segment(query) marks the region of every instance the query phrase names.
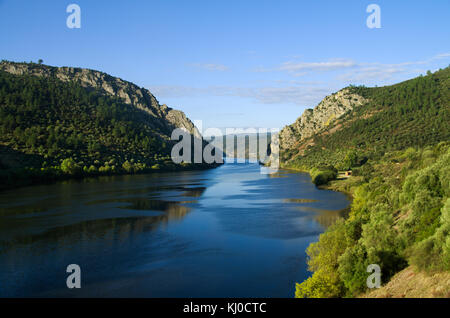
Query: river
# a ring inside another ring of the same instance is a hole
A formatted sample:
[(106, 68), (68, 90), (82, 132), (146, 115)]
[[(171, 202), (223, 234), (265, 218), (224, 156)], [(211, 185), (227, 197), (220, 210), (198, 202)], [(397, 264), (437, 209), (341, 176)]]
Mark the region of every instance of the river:
[[(281, 170), (273, 175), (261, 174), (259, 165), (252, 163), (240, 164), (229, 162), (212, 170), (127, 176), (101, 177), (20, 188), (0, 193), (0, 297), (294, 297), (295, 283), (308, 278), (305, 249), (331, 224), (337, 219), (349, 203), (344, 194), (315, 188), (307, 174)], [(78, 264), (81, 270), (81, 289), (68, 289), (66, 285), (67, 274), (66, 269), (69, 264)]]

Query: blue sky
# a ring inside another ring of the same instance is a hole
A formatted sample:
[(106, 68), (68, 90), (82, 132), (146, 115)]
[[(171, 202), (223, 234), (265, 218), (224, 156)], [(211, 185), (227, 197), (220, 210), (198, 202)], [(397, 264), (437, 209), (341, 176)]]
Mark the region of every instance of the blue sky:
[[(15, 61), (36, 61), (41, 57), (45, 64), (60, 66), (77, 66), (100, 70), (150, 89), (160, 102), (184, 111), (192, 120), (203, 120), (203, 127), (255, 127), (280, 128), (291, 123), (307, 108), (314, 107), (323, 97), (350, 84), (383, 85), (397, 82), (450, 65), (450, 0), (418, 1), (413, 0), (379, 1), (348, 0), (344, 1), (230, 0), (163, 0), (147, 1), (65, 0), (44, 1), (0, 0), (0, 58)], [(66, 25), (66, 6), (76, 2), (81, 8), (81, 29), (69, 29)], [(381, 7), (381, 29), (368, 29), (366, 7), (373, 2)]]

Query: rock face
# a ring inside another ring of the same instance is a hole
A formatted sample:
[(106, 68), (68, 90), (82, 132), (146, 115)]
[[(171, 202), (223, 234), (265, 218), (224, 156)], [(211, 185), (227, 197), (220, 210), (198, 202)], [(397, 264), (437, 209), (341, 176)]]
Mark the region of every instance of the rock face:
[(161, 105), (150, 91), (144, 88), (141, 88), (132, 83), (102, 72), (88, 69), (69, 67), (53, 67), (45, 65), (37, 64), (18, 63), (6, 61), (0, 62), (0, 70), (4, 71), (17, 75), (22, 75), (26, 74), (43, 77), (54, 77), (65, 82), (74, 81), (87, 88), (97, 89), (107, 95), (121, 98), (124, 103), (142, 110), (149, 114), (157, 119), (151, 123), (164, 130), (169, 138), (173, 128), (182, 128), (186, 130), (191, 134), (199, 138), (201, 137), (200, 133), (191, 121), (187, 118), (183, 112), (172, 109), (165, 105)]
[(308, 109), (292, 124), (283, 128), (279, 133), (280, 151), (288, 150), (300, 142), (310, 137), (324, 129), (334, 121), (352, 109), (365, 103), (366, 101), (363, 97), (356, 94), (351, 93), (347, 87), (335, 93), (326, 97), (313, 109)]

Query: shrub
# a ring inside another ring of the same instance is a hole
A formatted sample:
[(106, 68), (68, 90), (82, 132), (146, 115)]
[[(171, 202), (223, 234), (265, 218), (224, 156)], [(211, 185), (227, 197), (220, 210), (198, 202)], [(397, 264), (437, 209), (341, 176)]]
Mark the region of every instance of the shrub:
[(317, 271), (309, 278), (300, 284), (296, 283), (296, 287), (295, 298), (327, 298), (336, 297), (342, 294), (342, 285), (337, 274), (334, 272)]
[(91, 165), (88, 169), (88, 173), (90, 174), (94, 174), (98, 172), (98, 170), (95, 166)]
[(328, 183), (329, 181), (334, 180), (336, 179), (337, 175), (337, 170), (323, 170), (313, 169), (311, 172), (312, 182), (317, 186), (323, 185)]
[(351, 296), (358, 294), (362, 292), (366, 289), (366, 284), (367, 274), (366, 270), (368, 265), (370, 264), (367, 259), (367, 254), (365, 248), (360, 243), (347, 249), (339, 259), (339, 264), (338, 271), (344, 285), (347, 291), (346, 294)]
[(338, 258), (345, 250), (347, 246), (347, 242), (345, 230), (345, 224), (343, 220), (339, 220), (325, 232), (319, 236), (319, 241), (310, 245), (307, 250), (309, 258), (308, 262), (309, 270), (314, 272), (313, 276), (304, 282), (296, 285), (296, 297), (302, 298), (305, 297), (337, 297), (342, 295), (343, 291), (343, 285), (337, 273), (338, 263)]
[(416, 244), (411, 250), (410, 254), (412, 263), (421, 269), (428, 270), (450, 270), (450, 198), (448, 198), (442, 209), (440, 220), (440, 226), (432, 236)]
[[(418, 170), (407, 176), (400, 195), (400, 201), (404, 206), (404, 210), (409, 212), (407, 218), (400, 223), (401, 229), (408, 245), (420, 242), (434, 234), (440, 223), (441, 210), (443, 205), (443, 199), (449, 196), (450, 164), (450, 154), (448, 153), (442, 156), (431, 166)], [(422, 248), (430, 250), (431, 246), (429, 242), (422, 244)]]
[(375, 171), (375, 170), (371, 164), (369, 163), (365, 163), (365, 164), (358, 168), (353, 169), (353, 175), (356, 176), (362, 176), (364, 182), (368, 182), (371, 179), (372, 175)]
[(60, 167), (61, 169), (64, 173), (74, 175), (80, 173), (81, 169), (72, 158), (68, 158), (63, 160)]
[(133, 164), (131, 164), (128, 160), (126, 161), (122, 164), (122, 167), (125, 171), (129, 173), (134, 172)]

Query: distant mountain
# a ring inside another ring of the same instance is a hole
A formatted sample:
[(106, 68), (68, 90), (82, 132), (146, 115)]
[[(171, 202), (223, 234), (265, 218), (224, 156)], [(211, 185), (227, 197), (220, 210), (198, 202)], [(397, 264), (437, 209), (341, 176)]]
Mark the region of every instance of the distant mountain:
[[(188, 164), (178, 165), (173, 164), (170, 157), (170, 152), (174, 142), (169, 139), (174, 128), (183, 128), (198, 139), (202, 137), (193, 124), (182, 112), (160, 104), (151, 92), (134, 84), (98, 71), (71, 67), (54, 67), (32, 63), (18, 63), (1, 61), (0, 69), (0, 175), (7, 185), (17, 179), (41, 179), (52, 178), (60, 174), (70, 175), (122, 173), (129, 173), (152, 170), (188, 168)], [(196, 168), (202, 165), (194, 165), (189, 168)]]
[[(237, 158), (253, 160), (265, 160), (265, 158), (261, 158), (261, 153), (268, 153), (270, 141), (271, 141), (271, 133), (267, 133), (265, 138), (264, 134), (252, 133), (247, 134), (244, 133), (240, 134), (226, 135), (221, 138), (208, 139), (217, 149), (221, 149), (225, 157), (232, 158)], [(227, 139), (232, 141), (232, 144), (227, 143)]]

